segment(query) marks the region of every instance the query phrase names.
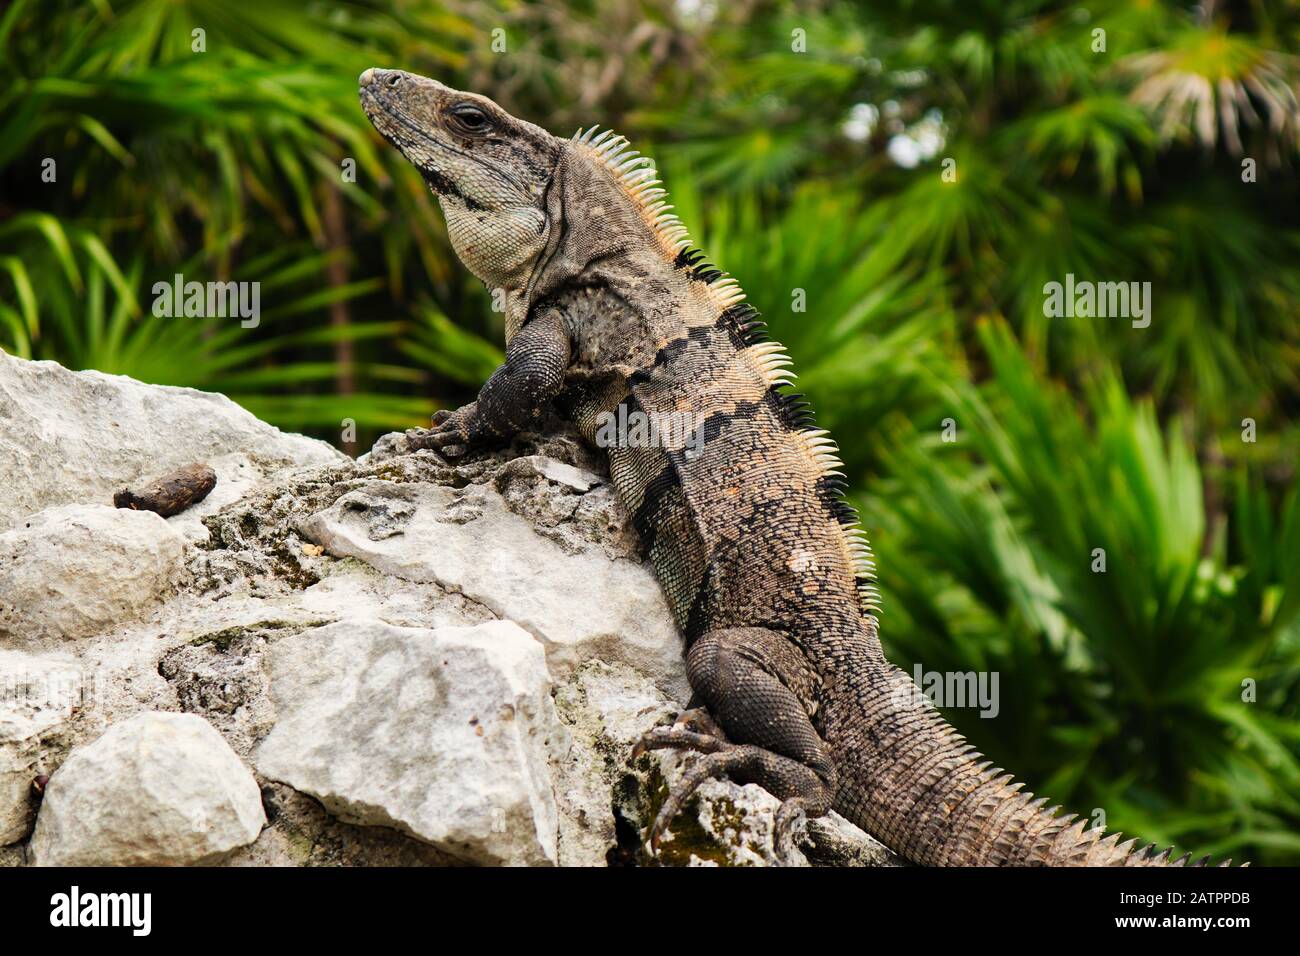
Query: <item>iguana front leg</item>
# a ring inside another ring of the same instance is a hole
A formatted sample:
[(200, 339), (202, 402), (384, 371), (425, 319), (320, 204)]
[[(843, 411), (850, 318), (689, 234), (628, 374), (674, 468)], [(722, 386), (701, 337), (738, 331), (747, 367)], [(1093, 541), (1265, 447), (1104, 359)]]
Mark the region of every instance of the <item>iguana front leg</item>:
[(481, 389), (477, 399), (455, 411), (441, 410), (432, 419), (433, 428), (408, 430), (407, 437), (411, 449), (432, 448), (448, 458), (460, 457), (471, 450), (505, 442), (539, 415), (547, 403), (560, 389), (572, 352), (568, 329), (560, 312), (549, 310), (528, 321), (508, 344), (506, 362), (497, 368)]

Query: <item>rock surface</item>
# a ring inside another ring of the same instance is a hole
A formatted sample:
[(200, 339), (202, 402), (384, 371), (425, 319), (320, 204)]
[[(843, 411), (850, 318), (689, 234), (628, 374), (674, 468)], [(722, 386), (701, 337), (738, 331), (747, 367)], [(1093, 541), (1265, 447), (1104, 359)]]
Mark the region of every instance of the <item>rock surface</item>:
[[(594, 658), (627, 662), (651, 676), (667, 693), (687, 694), (683, 647), (654, 574), (640, 561), (610, 559), (592, 549), (569, 553), (558, 543), (534, 534), (530, 521), (511, 511), (502, 495), (492, 485), (475, 485), (462, 489), (375, 481), (349, 491), (328, 508), (299, 523), (302, 533), (334, 556), (357, 558), (385, 573), (407, 581), (436, 583), (487, 607), (494, 615), (514, 621), (543, 642), (556, 677), (568, 676), (581, 662)], [(548, 461), (544, 467), (558, 468), (562, 463)], [(571, 475), (559, 479), (568, 486)]]
[(404, 628), (369, 619), (351, 619), (304, 631), (274, 643), (269, 656), (270, 691), (279, 718), (254, 758), (260, 775), (316, 797), (338, 817), (352, 823), (394, 827), (462, 860), (481, 864), (540, 865), (556, 863), (557, 820), (548, 760), (559, 735), (542, 646), (511, 621), (493, 621), (472, 627)]
[(266, 821), (256, 780), (217, 731), (199, 716), (151, 711), (115, 725), (94, 742), (78, 748), (49, 781), (30, 848), (39, 866), (150, 866), (211, 864), (238, 847), (254, 842)]
[(0, 640), (33, 641), (81, 638), (136, 619), (172, 592), (183, 575), (184, 538), (160, 517), (150, 512), (117, 509), (102, 505), (68, 505), (47, 509), (24, 519), (17, 527), (0, 535)]
[(28, 835), (35, 812), (34, 779), (51, 772), (61, 759), (70, 743), (75, 713), (91, 702), (91, 686), (76, 660), (67, 655), (36, 655), (0, 649), (0, 847), (15, 842)]
[(224, 396), (183, 388), (146, 385), (129, 378), (92, 371), (74, 372), (52, 362), (24, 361), (0, 351), (0, 532), (25, 516), (53, 505), (92, 502), (111, 504), (113, 492), (196, 461), (208, 461), (218, 472), (217, 494), (223, 482), (239, 474), (237, 461), (224, 470), (212, 461), (223, 456), (244, 456), (245, 468), (266, 476), (287, 467), (332, 465), (346, 458), (323, 442), (283, 432), (258, 420)]
[[(504, 449), (453, 465), (390, 434), (355, 463), (314, 441), (278, 433), (219, 397), (0, 358), (0, 466), (0, 629), (0, 788), (0, 865), (87, 859), (93, 842), (119, 862), (166, 852), (166, 863), (215, 859), (222, 865), (454, 865), (458, 864), (743, 865), (771, 863), (773, 799), (758, 787), (711, 781), (674, 823), (657, 860), (649, 857), (641, 837), (671, 784), (694, 757), (656, 752), (629, 759), (641, 733), (674, 717), (688, 701), (682, 644), (626, 514), (605, 476), (603, 461), (554, 419)], [(225, 741), (219, 782), (180, 791), (130, 781), (148, 778), (142, 750), (126, 744), (161, 713), (191, 715), (207, 731), (195, 749)], [(172, 519), (69, 502), (102, 495), (200, 458), (219, 472), (209, 499)], [(834, 816), (808, 824), (802, 852), (812, 864), (883, 865), (893, 859), (869, 837)], [(228, 809), (217, 829), (191, 812), (205, 802)], [(30, 780), (54, 774), (39, 813)], [(20, 521), (5, 534), (5, 516), (43, 507)], [(147, 799), (159, 804), (146, 827), (141, 809)], [(82, 534), (78, 555), (63, 543)]]

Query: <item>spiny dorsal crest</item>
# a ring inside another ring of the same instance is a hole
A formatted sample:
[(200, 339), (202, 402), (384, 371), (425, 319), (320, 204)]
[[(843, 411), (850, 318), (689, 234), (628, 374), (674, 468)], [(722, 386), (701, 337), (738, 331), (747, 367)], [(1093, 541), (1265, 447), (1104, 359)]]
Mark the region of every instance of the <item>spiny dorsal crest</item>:
[[(744, 346), (740, 351), (777, 395), (794, 381), (793, 362), (782, 344), (764, 339), (765, 326), (754, 309), (744, 302), (745, 295), (736, 279), (708, 262), (700, 251), (693, 248), (686, 228), (667, 202), (667, 193), (657, 176), (654, 161), (633, 149), (625, 137), (595, 125), (575, 133), (570, 142), (608, 170), (633, 202), (660, 245), (666, 258), (680, 268), (690, 269), (692, 278), (703, 283), (720, 316), (731, 323)], [(807, 403), (797, 403), (802, 396), (795, 396), (782, 405), (792, 432), (808, 454), (818, 478), (834, 482), (839, 490), (827, 504), (840, 527), (846, 557), (858, 580), (858, 590), (864, 610), (876, 617), (880, 612), (880, 594), (876, 586), (876, 570), (872, 552), (854, 509), (842, 500), (843, 464), (838, 455), (838, 447), (825, 430), (813, 428)]]
[[(578, 130), (570, 141), (585, 150), (588, 156), (611, 171), (616, 181), (632, 199), (666, 255), (671, 261), (688, 252), (692, 244), (686, 228), (667, 201), (667, 193), (657, 175), (653, 160), (633, 149), (626, 138), (608, 129), (597, 133), (598, 125)], [(736, 279), (708, 263), (700, 262), (701, 256), (693, 258), (694, 277), (705, 283), (714, 302), (723, 310), (742, 302), (745, 296)]]
[(789, 368), (793, 365), (793, 361), (780, 343), (775, 341), (764, 341), (748, 347), (744, 352), (751, 360), (755, 368), (770, 387), (779, 387), (791, 384), (798, 376)]
[(592, 159), (607, 167), (614, 175), (616, 180), (636, 203), (644, 219), (658, 239), (666, 254), (672, 259), (691, 244), (687, 230), (666, 200), (667, 194), (656, 174), (653, 160), (632, 149), (627, 139), (609, 130), (597, 133), (598, 125), (584, 130), (578, 130), (570, 140), (573, 144), (585, 150)]
[[(1043, 807), (1048, 800), (1031, 793), (1018, 793), (1010, 806), (1027, 809), (1053, 819), (1051, 825), (1039, 834), (1039, 841), (1030, 854), (1030, 863), (1051, 863), (1064, 866), (1088, 866), (1197, 867), (1216, 866), (1209, 855), (1193, 861), (1189, 852), (1177, 859), (1172, 859), (1173, 847), (1161, 849), (1157, 843), (1144, 845), (1136, 838), (1124, 840), (1121, 832), (1107, 833), (1102, 827), (1090, 827), (1087, 820), (1074, 814), (1061, 815), (1061, 806)], [(998, 856), (1004, 859), (1014, 849), (1019, 833), (1004, 831), (994, 847)], [(990, 801), (990, 806), (1003, 808), (1008, 804), (995, 798)], [(1232, 859), (1225, 859), (1218, 863), (1217, 867), (1231, 867)], [(1018, 783), (1007, 790), (1018, 791), (1023, 784)], [(979, 769), (983, 771), (990, 764), (982, 764)]]

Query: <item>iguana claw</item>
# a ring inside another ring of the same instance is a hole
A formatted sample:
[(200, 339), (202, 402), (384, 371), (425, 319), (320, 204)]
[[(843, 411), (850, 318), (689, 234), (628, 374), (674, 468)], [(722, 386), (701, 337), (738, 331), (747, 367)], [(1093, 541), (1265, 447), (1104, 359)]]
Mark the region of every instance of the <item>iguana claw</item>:
[(642, 736), (633, 748), (632, 759), (636, 759), (649, 750), (666, 749), (685, 749), (705, 753), (716, 753), (732, 745), (724, 738), (710, 734), (699, 733), (676, 726), (670, 727), (656, 727)]
[(705, 707), (694, 707), (681, 712), (674, 721), (674, 726), (720, 738), (725, 740), (726, 736), (722, 729)]
[(455, 411), (441, 409), (433, 415), (430, 429), (408, 429), (406, 435), (409, 447), (414, 450), (433, 449), (446, 459), (462, 458), (481, 436), (475, 427), (476, 403), (471, 403)]
[[(788, 759), (751, 745), (738, 745), (723, 741), (718, 749), (707, 751), (689, 767), (681, 780), (672, 788), (650, 828), (648, 841), (652, 854), (657, 854), (663, 835), (674, 818), (684, 809), (687, 802), (705, 780), (722, 776), (734, 771), (752, 774), (757, 766)], [(806, 818), (807, 798), (795, 796), (783, 801), (775, 816), (773, 837), (776, 859), (784, 866), (794, 862), (795, 834), (798, 824)], [(667, 740), (684, 735), (697, 739), (703, 736), (674, 728), (659, 728), (661, 732), (648, 746), (674, 746)], [(705, 738), (717, 745), (716, 738)], [(701, 750), (697, 745), (690, 749)]]

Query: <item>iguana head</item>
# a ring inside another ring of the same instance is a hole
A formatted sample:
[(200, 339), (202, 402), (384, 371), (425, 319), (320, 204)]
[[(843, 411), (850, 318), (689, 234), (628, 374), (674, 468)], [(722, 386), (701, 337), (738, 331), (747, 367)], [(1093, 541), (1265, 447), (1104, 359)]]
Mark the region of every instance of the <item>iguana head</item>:
[(444, 209), (451, 241), (462, 263), (487, 284), (515, 292), (524, 289), (548, 241), (547, 191), (566, 142), (534, 125), (513, 117), (485, 96), (452, 89), (432, 79), (399, 70), (367, 69), (359, 78), (361, 104), (371, 122), (419, 170)]
[[(505, 290), (505, 331), (508, 342), (529, 317), (532, 304), (570, 285), (603, 285), (626, 297), (636, 285), (643, 299), (668, 302), (682, 296), (693, 274), (675, 268), (689, 243), (685, 230), (669, 207), (650, 160), (631, 151), (625, 138), (593, 127), (564, 140), (513, 116), (483, 95), (454, 90), (432, 79), (397, 70), (367, 69), (360, 77), (360, 100), (372, 124), (419, 169), (444, 208), (450, 239), (462, 262), (491, 288)], [(723, 310), (739, 298), (733, 279), (712, 284), (712, 299), (700, 308)]]

